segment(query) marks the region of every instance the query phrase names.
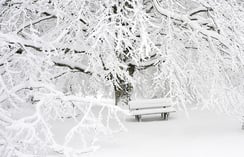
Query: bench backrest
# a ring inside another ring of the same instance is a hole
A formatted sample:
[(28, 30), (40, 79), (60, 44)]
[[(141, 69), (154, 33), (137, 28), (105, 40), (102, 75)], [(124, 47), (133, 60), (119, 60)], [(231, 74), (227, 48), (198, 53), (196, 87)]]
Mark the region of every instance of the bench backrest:
[(167, 107), (172, 106), (172, 100), (169, 98), (161, 98), (157, 99), (144, 99), (134, 100), (129, 102), (129, 106), (130, 110), (140, 109), (151, 108)]

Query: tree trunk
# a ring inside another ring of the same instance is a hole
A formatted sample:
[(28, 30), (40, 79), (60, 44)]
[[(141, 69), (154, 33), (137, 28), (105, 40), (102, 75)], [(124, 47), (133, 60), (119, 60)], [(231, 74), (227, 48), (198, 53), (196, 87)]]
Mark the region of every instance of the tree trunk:
[(125, 84), (120, 84), (120, 87), (114, 86), (115, 94), (115, 105), (119, 105), (119, 104), (123, 105), (127, 105), (130, 100), (131, 100), (132, 90), (133, 88), (131, 84), (129, 83)]
[[(124, 79), (118, 78), (119, 87), (118, 88), (115, 84), (114, 86), (115, 96), (115, 105), (120, 105), (118, 104), (124, 105), (128, 105), (128, 103), (131, 99), (132, 92), (133, 88), (132, 84), (128, 82)], [(135, 66), (130, 64), (128, 66), (127, 72), (128, 71), (130, 76), (133, 77), (133, 75), (135, 71)]]

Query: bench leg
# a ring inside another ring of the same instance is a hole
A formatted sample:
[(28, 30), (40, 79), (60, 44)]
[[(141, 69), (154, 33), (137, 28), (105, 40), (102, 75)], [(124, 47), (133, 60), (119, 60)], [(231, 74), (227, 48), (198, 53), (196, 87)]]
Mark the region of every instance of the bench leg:
[(164, 119), (167, 120), (168, 120), (169, 116), (169, 115), (168, 111), (167, 113), (164, 113)]
[(136, 115), (135, 118), (138, 122), (141, 122), (141, 115)]
[(161, 113), (161, 117), (164, 121), (165, 117), (164, 113)]

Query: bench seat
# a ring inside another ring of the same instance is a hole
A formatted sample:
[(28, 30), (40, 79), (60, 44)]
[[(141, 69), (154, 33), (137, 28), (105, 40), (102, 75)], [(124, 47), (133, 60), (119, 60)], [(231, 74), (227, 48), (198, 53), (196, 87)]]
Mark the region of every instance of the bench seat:
[(130, 115), (134, 116), (137, 115), (142, 115), (157, 114), (171, 112), (175, 112), (175, 109), (172, 107), (169, 107), (165, 108), (151, 108), (147, 109), (133, 110), (130, 111)]

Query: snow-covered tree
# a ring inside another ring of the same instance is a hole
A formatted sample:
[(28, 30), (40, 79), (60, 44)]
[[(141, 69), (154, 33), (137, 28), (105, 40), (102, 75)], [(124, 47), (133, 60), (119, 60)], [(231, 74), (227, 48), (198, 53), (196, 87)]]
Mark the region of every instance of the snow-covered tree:
[[(206, 0), (87, 0), (0, 0), (0, 7), (0, 113), (1, 122), (0, 134), (2, 138), (0, 142), (1, 151), (8, 156), (34, 155), (49, 149), (70, 155), (73, 150), (68, 145), (72, 137), (79, 133), (83, 142), (82, 149), (75, 153), (80, 153), (93, 150), (97, 135), (103, 132), (111, 132), (110, 120), (118, 121), (119, 129), (123, 128), (118, 117), (117, 112), (122, 110), (104, 98), (115, 98), (115, 104), (126, 104), (132, 97), (132, 93), (146, 97), (170, 97), (178, 107), (183, 108), (189, 104), (195, 104), (202, 107), (239, 115), (243, 112), (243, 93), (244, 13), (244, 4), (242, 0), (217, 1)], [(50, 127), (53, 120), (63, 120), (66, 116), (76, 120), (77, 124), (67, 134), (64, 145), (57, 144), (53, 137), (53, 133)]]

